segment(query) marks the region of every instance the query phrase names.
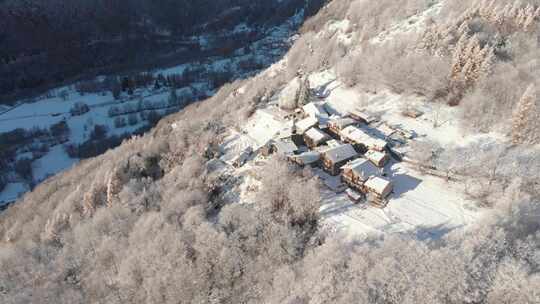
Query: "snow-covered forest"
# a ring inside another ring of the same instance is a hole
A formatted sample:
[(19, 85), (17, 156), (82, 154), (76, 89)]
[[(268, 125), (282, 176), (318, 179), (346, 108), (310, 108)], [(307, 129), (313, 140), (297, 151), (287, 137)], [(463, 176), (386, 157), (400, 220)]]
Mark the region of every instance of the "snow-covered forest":
[[(148, 133), (125, 140), (121, 145), (44, 181), (0, 214), (0, 299), (5, 303), (443, 303), (540, 303), (540, 208), (539, 70), (540, 0), (471, 0), (332, 0), (304, 23), (286, 56), (258, 73), (223, 84), (211, 97), (160, 119)], [(350, 146), (351, 154), (369, 155), (339, 135), (342, 123), (378, 144), (383, 137), (390, 145), (381, 151), (390, 155), (384, 164), (372, 170), (395, 184), (384, 205), (375, 208), (367, 199), (360, 201), (340, 190), (343, 178), (333, 174), (332, 159), (324, 156), (337, 145)], [(295, 144), (295, 137), (307, 121), (309, 128), (327, 132), (326, 142)], [(311, 166), (299, 161), (317, 153), (321, 153), (322, 164)]]

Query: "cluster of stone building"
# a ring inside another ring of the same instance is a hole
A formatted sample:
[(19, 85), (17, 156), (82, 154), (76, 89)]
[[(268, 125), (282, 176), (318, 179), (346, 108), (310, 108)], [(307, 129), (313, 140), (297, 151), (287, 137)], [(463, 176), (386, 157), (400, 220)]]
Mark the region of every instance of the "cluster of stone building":
[(292, 112), (283, 112), (281, 119), (293, 122), (291, 127), (283, 131), (261, 148), (259, 152), (265, 155), (276, 153), (301, 166), (320, 167), (331, 176), (341, 176), (341, 181), (348, 186), (347, 193), (352, 200), (359, 201), (365, 198), (371, 203), (379, 207), (384, 207), (390, 194), (393, 190), (393, 183), (384, 171), (385, 166), (392, 156), (399, 160), (403, 146), (412, 135), (405, 131), (390, 126), (381, 122), (374, 117), (360, 110), (351, 111), (346, 116), (331, 115), (326, 111), (324, 102), (311, 102)]

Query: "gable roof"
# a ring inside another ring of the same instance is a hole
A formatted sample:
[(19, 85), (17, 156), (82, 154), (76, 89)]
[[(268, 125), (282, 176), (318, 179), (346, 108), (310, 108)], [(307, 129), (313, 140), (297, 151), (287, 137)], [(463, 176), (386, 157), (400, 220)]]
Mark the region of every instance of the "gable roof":
[(294, 152), (298, 150), (298, 148), (292, 141), (288, 141), (276, 140), (273, 144), (273, 145), (276, 149), (278, 153), (285, 155), (293, 154)]
[(379, 169), (372, 163), (368, 159), (360, 158), (355, 160), (348, 163), (341, 168), (343, 169), (348, 169), (352, 170), (354, 174), (358, 176), (363, 182), (367, 181), (370, 177), (375, 176), (380, 176)]
[(393, 184), (389, 181), (380, 177), (372, 177), (368, 179), (368, 180), (365, 184), (365, 186), (380, 195), (384, 195), (388, 193), (391, 189)]
[(353, 126), (349, 126), (342, 130), (341, 129), (340, 135), (346, 139), (353, 142), (358, 144), (362, 144), (370, 148), (378, 150), (382, 150), (387, 147), (387, 142), (381, 139), (376, 138), (367, 133), (361, 129), (357, 127)]
[(306, 136), (312, 140), (317, 143), (319, 143), (330, 138), (327, 134), (314, 127), (305, 132), (305, 136)]
[(301, 120), (296, 123), (296, 128), (299, 134), (302, 134), (312, 127), (318, 124), (320, 122), (319, 121), (316, 117), (310, 116), (309, 116), (306, 118)]
[(385, 158), (387, 156), (386, 153), (372, 150), (368, 150), (365, 154), (366, 158), (378, 164), (379, 163), (381, 163)]
[(356, 119), (355, 121), (354, 119), (347, 117), (343, 118), (338, 118), (330, 121), (330, 125), (333, 126), (334, 126), (340, 129), (343, 129), (348, 126), (352, 125), (356, 123)]
[(341, 162), (356, 157), (358, 154), (354, 149), (352, 145), (348, 144), (344, 144), (339, 146), (327, 149), (324, 153), (325, 157), (331, 161), (335, 163)]
[(353, 109), (355, 110), (349, 111), (349, 115), (354, 118), (359, 119), (368, 124), (372, 123), (372, 122), (376, 121), (376, 117), (375, 117), (370, 114), (357, 109)]
[(290, 156), (295, 161), (304, 165), (306, 165), (314, 163), (320, 160), (320, 153), (319, 153), (315, 151), (308, 151), (298, 155), (294, 155)]
[(328, 115), (322, 104), (318, 103), (310, 102), (302, 107), (303, 111), (308, 115), (314, 117), (327, 117)]

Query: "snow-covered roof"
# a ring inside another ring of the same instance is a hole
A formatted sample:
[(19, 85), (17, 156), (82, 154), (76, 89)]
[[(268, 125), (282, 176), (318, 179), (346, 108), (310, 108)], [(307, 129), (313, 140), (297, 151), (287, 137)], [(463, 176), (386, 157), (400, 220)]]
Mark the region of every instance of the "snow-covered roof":
[(335, 127), (339, 129), (343, 129), (346, 127), (354, 124), (358, 122), (357, 121), (351, 118), (347, 117), (345, 118), (340, 118), (333, 120), (330, 121), (330, 125)]
[(325, 140), (330, 138), (327, 134), (314, 127), (312, 128), (309, 129), (309, 130), (305, 132), (305, 135), (312, 140), (317, 143), (323, 142)]
[(379, 169), (372, 163), (368, 159), (360, 158), (352, 161), (341, 167), (341, 169), (348, 169), (352, 170), (355, 175), (356, 175), (364, 182), (373, 176), (380, 176)]
[(365, 153), (366, 158), (377, 164), (381, 163), (386, 157), (386, 153), (372, 150), (370, 150)]
[(349, 126), (342, 130), (341, 129), (340, 135), (344, 138), (355, 143), (362, 144), (366, 146), (371, 149), (379, 150), (383, 150), (387, 146), (387, 142), (381, 139), (373, 137), (373, 136), (365, 132), (359, 128), (354, 126)]
[(332, 148), (340, 146), (341, 144), (340, 142), (334, 139), (330, 140), (325, 144), (330, 148)]
[(377, 127), (377, 130), (386, 137), (388, 137), (395, 133), (396, 131), (395, 129), (384, 123)]
[(306, 165), (314, 163), (320, 160), (320, 153), (319, 153), (315, 151), (310, 151), (297, 155), (290, 156), (297, 162)]
[(349, 110), (349, 115), (354, 118), (357, 119), (361, 120), (368, 124), (373, 122), (377, 119), (373, 116), (367, 113), (357, 109), (355, 109), (350, 111)]
[(326, 117), (329, 115), (328, 114), (324, 108), (324, 104), (312, 102), (307, 104), (302, 107), (303, 111), (309, 116), (316, 117)]
[(346, 194), (351, 198), (356, 201), (358, 201), (362, 198), (362, 194), (352, 189), (348, 188), (346, 191)]
[(391, 192), (392, 187), (392, 183), (389, 181), (380, 177), (374, 176), (376, 177), (373, 177), (369, 178), (365, 184), (365, 186), (376, 193), (380, 195), (384, 195), (389, 193), (390, 190)]
[(298, 147), (291, 141), (286, 141), (278, 140), (274, 142), (273, 141), (273, 145), (276, 149), (278, 153), (285, 155), (293, 154), (294, 152), (298, 150)]
[(331, 148), (325, 151), (324, 153), (328, 159), (334, 163), (338, 163), (355, 157), (359, 154), (355, 151), (352, 145), (348, 144), (344, 144), (339, 146)]
[(296, 124), (297, 132), (300, 134), (302, 134), (312, 127), (318, 124), (319, 122), (317, 118), (312, 116), (308, 116), (308, 117), (304, 119), (297, 122)]

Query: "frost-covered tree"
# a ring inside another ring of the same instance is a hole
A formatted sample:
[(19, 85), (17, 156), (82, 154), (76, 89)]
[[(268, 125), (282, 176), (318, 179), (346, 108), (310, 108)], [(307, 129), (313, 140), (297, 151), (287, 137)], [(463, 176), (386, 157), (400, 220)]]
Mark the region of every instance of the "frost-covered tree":
[(533, 143), (537, 143), (540, 138), (539, 129), (538, 130), (540, 115), (540, 110), (538, 107), (536, 87), (532, 83), (526, 90), (519, 101), (516, 105), (513, 115), (512, 124), (512, 140), (514, 144)]

